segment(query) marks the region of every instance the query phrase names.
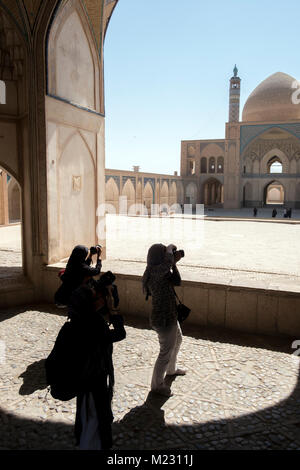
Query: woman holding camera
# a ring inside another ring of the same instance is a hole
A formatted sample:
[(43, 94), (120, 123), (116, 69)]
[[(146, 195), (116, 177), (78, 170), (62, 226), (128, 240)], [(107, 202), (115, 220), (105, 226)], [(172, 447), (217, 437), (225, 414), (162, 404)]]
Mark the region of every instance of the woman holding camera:
[[(78, 245), (73, 250), (67, 264), (65, 271), (60, 277), (62, 284), (57, 291), (55, 295), (55, 303), (59, 306), (63, 305), (64, 306), (68, 305), (70, 297), (73, 291), (93, 277), (99, 275), (102, 267), (101, 254), (101, 246), (91, 247), (89, 251), (86, 246)], [(97, 256), (95, 267), (91, 267), (92, 256), (96, 254)]]
[(170, 245), (167, 247), (161, 244), (155, 244), (149, 248), (147, 259), (147, 267), (143, 276), (143, 286), (145, 294), (152, 296), (152, 310), (150, 320), (151, 327), (157, 332), (160, 346), (160, 351), (155, 364), (151, 384), (151, 391), (167, 396), (172, 396), (171, 389), (164, 384), (164, 379), (165, 375), (185, 375), (185, 371), (176, 367), (177, 356), (182, 340), (182, 334), (180, 326), (177, 319), (177, 313), (174, 286), (179, 286), (181, 283), (181, 278), (176, 263), (184, 256), (183, 252), (176, 251), (176, 246)]
[[(112, 356), (113, 350), (113, 343), (122, 340), (126, 337), (123, 318), (115, 308), (116, 302), (113, 297), (112, 284), (108, 285), (107, 276), (103, 275), (99, 281), (95, 282), (93, 289), (85, 284), (73, 292), (70, 301), (69, 319), (77, 332), (78, 344), (78, 349), (80, 357), (77, 361), (77, 372), (80, 376), (81, 383), (80, 392), (77, 396), (75, 427), (76, 444), (82, 450), (97, 450), (110, 449), (112, 445), (112, 433), (111, 426), (113, 419), (111, 404), (113, 394), (114, 378), (114, 372)], [(112, 328), (108, 327), (111, 323)]]

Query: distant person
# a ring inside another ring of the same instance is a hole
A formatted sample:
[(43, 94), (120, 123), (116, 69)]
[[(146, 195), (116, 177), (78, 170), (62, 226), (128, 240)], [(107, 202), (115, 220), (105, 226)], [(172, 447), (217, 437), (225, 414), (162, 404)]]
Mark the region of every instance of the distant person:
[(257, 215), (257, 209), (258, 208), (254, 207), (253, 212), (253, 216), (256, 217)]
[[(93, 247), (89, 250), (86, 246), (78, 245), (73, 250), (67, 264), (65, 271), (60, 273), (60, 277), (62, 284), (55, 294), (55, 302), (57, 306), (67, 306), (71, 295), (73, 291), (93, 277), (99, 275), (101, 271), (102, 263), (100, 256), (101, 256), (101, 246)], [(92, 257), (95, 253), (97, 256), (95, 267), (91, 267)]]
[(277, 215), (277, 211), (275, 207), (272, 212), (272, 216), (274, 219)]
[(293, 217), (292, 216), (292, 208), (289, 208), (287, 216), (289, 218)]
[(182, 332), (177, 317), (178, 316), (174, 291), (174, 286), (179, 286), (181, 283), (181, 278), (178, 270), (176, 264), (184, 255), (184, 253), (177, 251), (175, 245), (170, 245), (167, 247), (162, 244), (156, 244), (149, 247), (147, 259), (147, 267), (143, 276), (143, 287), (147, 299), (150, 294), (152, 297), (152, 310), (150, 318), (150, 326), (157, 332), (159, 341), (160, 349), (154, 368), (151, 383), (151, 391), (163, 395), (168, 396), (172, 395), (170, 388), (164, 384), (164, 379), (165, 375), (185, 375), (185, 371), (177, 368), (176, 362), (178, 353), (182, 340)]
[(283, 213), (283, 217), (286, 218), (287, 218), (288, 214), (288, 210), (285, 208)]

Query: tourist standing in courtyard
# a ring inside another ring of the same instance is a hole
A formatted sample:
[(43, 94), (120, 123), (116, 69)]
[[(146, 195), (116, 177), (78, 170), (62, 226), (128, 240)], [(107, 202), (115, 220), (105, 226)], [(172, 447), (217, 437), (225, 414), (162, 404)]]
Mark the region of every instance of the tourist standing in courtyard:
[(257, 209), (258, 208), (254, 207), (253, 212), (253, 216), (256, 217), (257, 215)]
[[(111, 285), (107, 286), (107, 282), (101, 282), (101, 279), (94, 283), (94, 288), (83, 286), (74, 291), (71, 297), (69, 316), (79, 339), (78, 346), (80, 353), (80, 360), (78, 361), (77, 372), (80, 376), (81, 383), (80, 392), (77, 396), (77, 404), (75, 426), (76, 445), (82, 450), (99, 450), (110, 449), (112, 445), (112, 433), (111, 426), (113, 419), (111, 404), (113, 394), (114, 378), (114, 372), (112, 356), (113, 350), (113, 343), (123, 340), (126, 336), (123, 318), (114, 307), (115, 303), (113, 299)], [(113, 325), (111, 329), (108, 324)]]
[(275, 207), (272, 212), (272, 217), (275, 218), (277, 214), (277, 211)]
[(147, 259), (147, 267), (143, 276), (143, 285), (144, 291), (147, 295), (146, 300), (150, 294), (152, 297), (152, 310), (150, 318), (150, 326), (157, 332), (160, 346), (160, 350), (154, 367), (151, 384), (151, 391), (166, 396), (171, 396), (171, 389), (164, 384), (165, 375), (185, 375), (185, 371), (177, 368), (176, 362), (178, 353), (182, 340), (182, 332), (177, 317), (176, 301), (173, 287), (181, 285), (181, 278), (178, 270), (176, 264), (181, 258), (182, 254), (176, 251), (176, 247), (172, 244), (167, 247), (162, 244), (155, 244), (149, 248)]

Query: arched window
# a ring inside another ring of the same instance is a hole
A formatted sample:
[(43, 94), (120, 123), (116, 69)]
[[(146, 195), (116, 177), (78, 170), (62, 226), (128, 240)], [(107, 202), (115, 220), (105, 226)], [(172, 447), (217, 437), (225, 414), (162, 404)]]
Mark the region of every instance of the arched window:
[(224, 158), (222, 157), (218, 157), (217, 162), (217, 173), (224, 173)]
[(201, 173), (207, 173), (207, 159), (206, 157), (202, 157), (201, 160)]
[(4, 81), (0, 80), (0, 104), (6, 104), (6, 85)]
[(195, 173), (196, 165), (195, 160), (190, 160), (189, 163), (189, 174), (191, 175), (195, 175)]
[(268, 173), (282, 173), (282, 164), (280, 160), (276, 155), (275, 157), (271, 158), (268, 163)]
[(215, 159), (214, 157), (210, 157), (209, 162), (209, 173), (215, 173), (216, 171)]

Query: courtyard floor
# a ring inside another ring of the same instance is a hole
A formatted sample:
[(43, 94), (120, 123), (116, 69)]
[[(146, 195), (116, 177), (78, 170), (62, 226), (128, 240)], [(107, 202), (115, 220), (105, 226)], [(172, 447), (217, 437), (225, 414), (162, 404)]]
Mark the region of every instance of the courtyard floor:
[[(200, 220), (165, 217), (161, 218), (131, 217), (108, 215), (106, 221), (107, 259), (102, 267), (117, 273), (142, 275), (144, 271), (148, 248), (154, 243), (175, 243), (179, 249), (184, 249), (186, 257), (178, 263), (183, 279), (195, 281), (228, 284), (300, 292), (300, 221), (294, 219), (247, 219), (250, 210), (234, 211), (235, 217), (231, 218), (232, 212), (215, 210), (223, 216), (205, 218)], [(0, 280), (11, 279), (22, 275), (21, 262), (21, 229), (19, 224), (0, 228)], [(295, 211), (296, 218), (299, 211)]]
[[(127, 334), (126, 339), (114, 345), (114, 358), (116, 382), (113, 404), (114, 422), (113, 427), (114, 449), (190, 449), (300, 449), (300, 385), (299, 376), (300, 358), (293, 354), (292, 339), (253, 336), (195, 328), (183, 328), (184, 337), (179, 356), (179, 365), (187, 370), (187, 376), (175, 378), (171, 385), (174, 396), (167, 398), (148, 395), (153, 366), (158, 352), (158, 344), (155, 332), (147, 328), (147, 324), (135, 319), (125, 318)], [(62, 312), (51, 306), (44, 305), (31, 308), (17, 308), (0, 312), (0, 360), (1, 366), (0, 389), (0, 449), (74, 449), (73, 427), (75, 416), (75, 400), (64, 402), (54, 400), (46, 391), (44, 372), (44, 361), (51, 350), (59, 330), (66, 319)]]

